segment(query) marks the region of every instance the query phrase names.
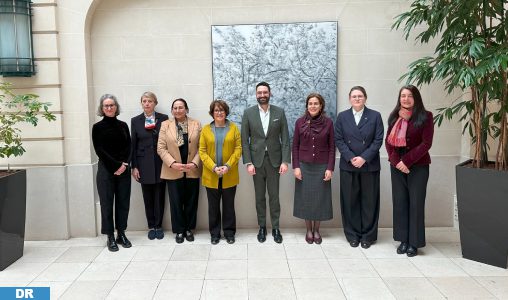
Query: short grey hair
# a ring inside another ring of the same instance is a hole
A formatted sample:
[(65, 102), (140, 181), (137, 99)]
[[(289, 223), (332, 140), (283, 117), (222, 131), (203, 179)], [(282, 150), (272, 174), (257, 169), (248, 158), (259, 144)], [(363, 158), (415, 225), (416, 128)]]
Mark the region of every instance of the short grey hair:
[(99, 104), (97, 111), (97, 115), (101, 117), (105, 116), (104, 115), (103, 108), (103, 103), (106, 99), (110, 99), (113, 100), (116, 106), (116, 111), (115, 116), (118, 116), (120, 113), (120, 106), (119, 104), (116, 96), (112, 94), (105, 94), (100, 97)]

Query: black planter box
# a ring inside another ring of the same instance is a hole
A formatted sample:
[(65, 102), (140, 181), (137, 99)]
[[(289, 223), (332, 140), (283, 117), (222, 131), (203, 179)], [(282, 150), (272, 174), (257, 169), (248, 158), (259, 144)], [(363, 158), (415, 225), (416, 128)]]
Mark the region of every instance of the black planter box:
[(508, 255), (508, 172), (489, 169), (482, 169), (466, 167), (472, 161), (467, 161), (456, 166), (456, 182), (459, 225), (462, 253), (464, 258), (507, 269)]
[(25, 230), (26, 208), (26, 170), (20, 170), (0, 179), (0, 272), (6, 268), (21, 257), (23, 253)]

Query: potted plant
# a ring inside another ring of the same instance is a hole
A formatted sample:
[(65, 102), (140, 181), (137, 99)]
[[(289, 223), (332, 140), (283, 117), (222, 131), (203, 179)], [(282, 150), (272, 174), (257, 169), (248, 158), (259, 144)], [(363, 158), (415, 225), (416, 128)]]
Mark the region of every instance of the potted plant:
[[(23, 250), (25, 227), (26, 205), (26, 170), (11, 170), (8, 166), (6, 170), (0, 170), (0, 272), (23, 255)], [(12, 86), (8, 83), (0, 82), (0, 158), (8, 158), (12, 156), (21, 156), (26, 151), (22, 145), (21, 131), (18, 126), (22, 123), (28, 123), (36, 127), (40, 116), (49, 121), (52, 121), (56, 119), (52, 113), (48, 111), (50, 104), (41, 102), (35, 94), (23, 94), (17, 95), (12, 90)]]
[(508, 129), (507, 124), (508, 102), (508, 16), (506, 0), (438, 0), (432, 1), (414, 0), (408, 11), (397, 16), (392, 27), (396, 29), (402, 28), (406, 40), (413, 34), (417, 34), (415, 40), (423, 45), (434, 39), (438, 41), (434, 54), (419, 59), (409, 64), (409, 71), (400, 78), (419, 85), (438, 80), (444, 82), (449, 95), (456, 92), (461, 94), (459, 98), (452, 101), (449, 106), (438, 109), (433, 121), (440, 127), (444, 120), (457, 119), (464, 124), (463, 131), (470, 134), (473, 155), (471, 159), (456, 166), (456, 181), (460, 236), (463, 257), (503, 268), (507, 268), (508, 242), (508, 166)]

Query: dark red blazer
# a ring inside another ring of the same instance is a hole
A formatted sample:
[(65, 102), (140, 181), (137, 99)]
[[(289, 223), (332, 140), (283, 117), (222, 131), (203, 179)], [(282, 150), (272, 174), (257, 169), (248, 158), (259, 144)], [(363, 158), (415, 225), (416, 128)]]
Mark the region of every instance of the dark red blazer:
[(300, 130), (300, 128), (305, 121), (305, 117), (301, 117), (296, 121), (292, 148), (292, 156), (293, 168), (300, 168), (300, 162), (323, 164), (327, 164), (327, 170), (334, 171), (335, 161), (335, 148), (334, 141), (333, 122), (326, 116), (324, 124), (319, 133), (308, 137), (304, 137)]
[(425, 122), (421, 127), (416, 128), (411, 120), (409, 122), (406, 137), (405, 155), (400, 156), (400, 149), (391, 145), (386, 141), (392, 129), (393, 125), (389, 126), (385, 140), (385, 144), (389, 161), (392, 166), (396, 166), (401, 160), (409, 168), (414, 165), (427, 165), (431, 163), (431, 159), (428, 151), (432, 145), (434, 129), (433, 116), (431, 112), (427, 111), (427, 117)]

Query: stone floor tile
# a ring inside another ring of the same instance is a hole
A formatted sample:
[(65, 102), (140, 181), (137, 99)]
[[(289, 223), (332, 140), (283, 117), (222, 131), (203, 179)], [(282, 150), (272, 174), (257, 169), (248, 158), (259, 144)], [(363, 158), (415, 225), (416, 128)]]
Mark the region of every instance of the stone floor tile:
[(293, 281), (290, 279), (272, 279), (274, 278), (266, 279), (261, 279), (258, 278), (254, 279), (248, 279), (248, 300), (270, 300), (274, 299), (281, 300), (288, 300), (297, 299), (295, 294), (295, 290), (293, 286)]
[(288, 260), (289, 265), (292, 278), (333, 278), (334, 274), (327, 260)]
[(268, 279), (273, 278), (291, 278), (288, 262), (287, 260), (248, 260), (248, 278)]
[(381, 278), (344, 278), (340, 280), (342, 282), (341, 286), (345, 295), (347, 299), (359, 300), (370, 299), (389, 299), (394, 300), (395, 298)]
[(248, 287), (246, 278), (239, 280), (205, 280), (204, 287), (204, 294), (202, 299), (211, 300), (217, 300), (232, 299), (239, 300), (248, 299)]
[(204, 279), (208, 261), (169, 261), (166, 267), (166, 269), (161, 279), (168, 280), (173, 280), (180, 279), (178, 280), (191, 279)]
[(240, 244), (236, 243), (234, 244), (221, 244), (211, 247), (210, 254), (210, 260), (247, 260), (247, 244)]
[(77, 279), (77, 281), (98, 281), (96, 280), (114, 281), (118, 280), (122, 274), (129, 263), (130, 262), (92, 262), (82, 273)]
[(116, 281), (100, 280), (101, 281), (76, 281), (65, 291), (60, 300), (80, 300), (101, 299), (105, 299), (109, 293)]
[(205, 279), (247, 279), (247, 260), (209, 260), (205, 275)]
[(439, 291), (427, 278), (401, 277), (392, 277), (390, 278), (385, 278), (383, 279), (385, 283), (388, 287), (393, 295), (399, 300), (406, 299), (425, 299), (432, 300), (445, 299), (443, 295)]
[(335, 278), (323, 279), (311, 279), (293, 279), (293, 284), (295, 288), (296, 294), (299, 300), (312, 300), (316, 299), (325, 300), (333, 300), (346, 299), (339, 284)]
[(424, 277), (422, 273), (407, 259), (369, 259), (370, 262), (382, 278), (393, 277)]
[(161, 280), (163, 274), (169, 261), (132, 261), (126, 268), (120, 278), (120, 280), (127, 280), (131, 281), (136, 280)]
[(176, 246), (174, 250), (172, 255), (171, 260), (180, 260), (184, 261), (193, 260), (208, 260), (210, 252), (210, 245), (196, 244), (192, 244), (181, 244)]
[(142, 280), (121, 280), (116, 282), (116, 283), (111, 290), (106, 299), (111, 300), (115, 299), (122, 300), (144, 300), (144, 299), (148, 300), (152, 299), (154, 295), (160, 281), (158, 280), (152, 280), (148, 281)]
[(358, 259), (330, 259), (329, 263), (334, 273), (336, 278), (372, 278), (379, 277), (379, 275), (370, 262), (370, 261), (365, 258), (360, 258)]
[(476, 281), (472, 278), (468, 277), (430, 277), (429, 279), (439, 290), (443, 294), (445, 298), (450, 299), (496, 299), (493, 294), (483, 287)]
[(83, 271), (88, 267), (89, 263), (53, 263), (47, 268), (38, 276), (37, 275), (36, 281), (73, 281), (80, 276)]
[(104, 249), (104, 247), (97, 247), (82, 246), (78, 247), (69, 247), (63, 254), (59, 256), (56, 262), (85, 262), (89, 263), (95, 260), (95, 259)]
[(153, 299), (156, 300), (178, 299), (179, 300), (196, 300), (203, 299), (201, 297), (203, 286), (203, 280), (179, 280), (161, 280), (154, 295)]

